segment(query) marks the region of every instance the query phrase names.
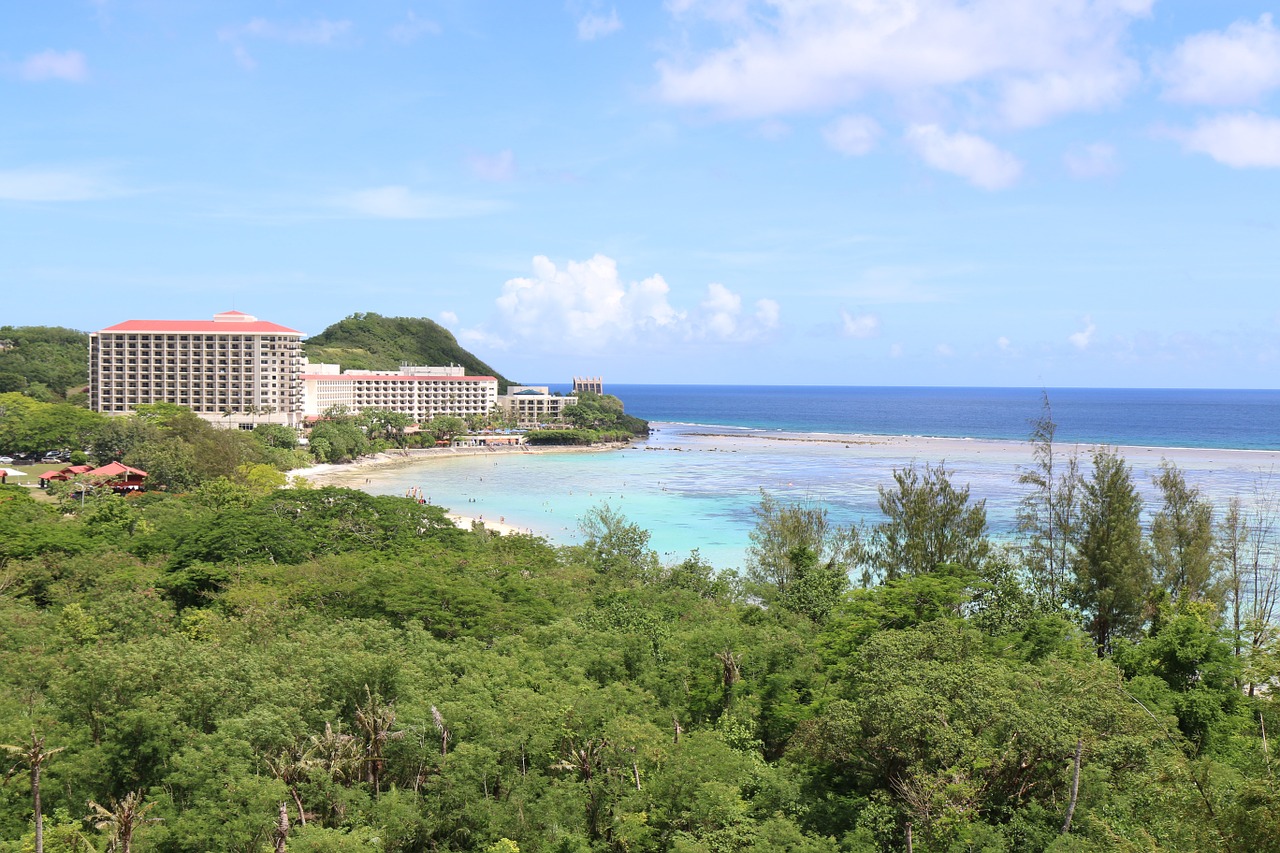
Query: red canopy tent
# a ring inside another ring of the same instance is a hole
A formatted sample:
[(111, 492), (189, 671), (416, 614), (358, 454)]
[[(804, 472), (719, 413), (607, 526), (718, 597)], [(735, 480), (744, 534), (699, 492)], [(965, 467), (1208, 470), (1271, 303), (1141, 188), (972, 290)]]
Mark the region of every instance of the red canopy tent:
[(111, 488), (117, 492), (142, 490), (147, 472), (123, 464), (119, 462), (111, 462), (103, 466), (84, 472), (85, 477), (99, 481), (101, 485)]

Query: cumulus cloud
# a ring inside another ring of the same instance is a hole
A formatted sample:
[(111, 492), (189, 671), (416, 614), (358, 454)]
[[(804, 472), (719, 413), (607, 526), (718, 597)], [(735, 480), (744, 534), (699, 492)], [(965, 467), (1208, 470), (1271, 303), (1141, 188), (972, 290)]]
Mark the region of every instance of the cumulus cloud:
[(752, 313), (747, 314), (744, 310), (742, 297), (719, 283), (711, 283), (707, 289), (707, 293), (692, 318), (686, 337), (726, 341), (748, 341), (756, 339), (777, 326), (780, 315), (780, 306), (775, 300), (761, 299), (754, 304)]
[(599, 253), (586, 261), (569, 261), (561, 267), (543, 255), (533, 259), (533, 275), (508, 280), (495, 302), (496, 314), (490, 325), (463, 331), (463, 339), (496, 347), (551, 345), (582, 351), (598, 351), (623, 343), (687, 340), (718, 342), (743, 342), (757, 339), (779, 325), (780, 305), (771, 299), (758, 299), (748, 310), (741, 295), (718, 283), (709, 284), (702, 299), (690, 310), (680, 309), (671, 303), (671, 286), (658, 273), (639, 281), (624, 281), (614, 260)]
[(935, 352), (940, 356), (944, 358), (953, 358), (955, 354), (953, 347), (949, 344), (944, 342), (936, 345)]
[(1136, 64), (1125, 52), (1127, 29), (1134, 19), (1150, 14), (1152, 0), (1038, 0), (1023, 2), (971, 2), (967, 0), (754, 0), (677, 0), (667, 5), (679, 20), (696, 17), (722, 29), (723, 45), (658, 62), (660, 96), (673, 103), (710, 108), (729, 116), (758, 117), (827, 108), (856, 102), (870, 95), (906, 96), (947, 91), (967, 100), (974, 92), (999, 105), (1005, 120), (1022, 125), (1039, 123), (1062, 113), (1114, 104), (1138, 81)]
[(1016, 182), (1022, 172), (1022, 165), (1014, 156), (1000, 149), (982, 137), (962, 132), (948, 133), (936, 125), (914, 125), (907, 130), (905, 138), (909, 146), (931, 167), (964, 178), (974, 185), (987, 190), (1005, 189)]
[(46, 50), (26, 57), (19, 65), (18, 72), (22, 79), (34, 82), (57, 80), (68, 82), (85, 82), (88, 78), (88, 67), (84, 55), (78, 51), (72, 50), (64, 51)]
[(996, 342), (997, 347), (1002, 351), (1009, 351), (1012, 345), (1010, 339), (1006, 336), (1000, 336)]
[(118, 190), (108, 182), (95, 175), (68, 171), (44, 170), (0, 170), (0, 200), (47, 202), (80, 201), (104, 198), (119, 194)]
[(440, 25), (432, 20), (418, 17), (413, 11), (409, 11), (404, 19), (398, 22), (389, 29), (388, 34), (392, 40), (402, 44), (410, 44), (425, 35), (439, 35), (442, 31)]
[(512, 180), (516, 174), (516, 162), (512, 150), (507, 149), (492, 155), (473, 153), (467, 156), (467, 165), (474, 175), (484, 180), (496, 182), (503, 182)]
[(1091, 111), (1118, 105), (1141, 77), (1137, 62), (1117, 61), (1103, 66), (1060, 71), (1011, 80), (1003, 86), (1000, 109), (1005, 122), (1014, 127), (1032, 127), (1042, 125), (1062, 115), (1082, 111)]
[(857, 115), (848, 115), (840, 118), (826, 128), (823, 133), (824, 139), (830, 148), (848, 156), (862, 156), (873, 150), (881, 133), (881, 128), (875, 120), (867, 116)]
[(1255, 102), (1272, 90), (1280, 87), (1280, 31), (1274, 26), (1271, 14), (1262, 14), (1257, 22), (1237, 21), (1225, 30), (1199, 33), (1183, 41), (1161, 65), (1160, 72), (1166, 84), (1165, 96), (1172, 100), (1188, 103), (1215, 105), (1235, 105)]
[(218, 34), (220, 40), (231, 45), (236, 60), (243, 68), (252, 69), (256, 67), (256, 61), (248, 51), (244, 43), (251, 39), (319, 46), (327, 46), (335, 43), (347, 35), (353, 27), (351, 20), (332, 21), (322, 18), (314, 20), (289, 23), (274, 22), (263, 18), (252, 18), (247, 23), (228, 26), (221, 29)]
[(478, 215), (493, 211), (496, 207), (489, 202), (430, 195), (416, 192), (405, 186), (393, 185), (355, 191), (338, 197), (335, 201), (337, 206), (356, 216), (383, 219), (444, 219)]
[(1249, 113), (1223, 115), (1202, 120), (1194, 128), (1176, 133), (1188, 150), (1206, 154), (1221, 163), (1237, 168), (1280, 168), (1280, 119)]
[(1068, 337), (1068, 341), (1077, 348), (1083, 350), (1088, 348), (1092, 343), (1096, 330), (1096, 326), (1090, 316), (1084, 318), (1085, 327), (1079, 331), (1073, 333)]
[(615, 9), (611, 9), (608, 15), (589, 13), (580, 18), (577, 24), (577, 32), (579, 40), (592, 41), (612, 34), (622, 29), (622, 24)]
[(1095, 178), (1113, 175), (1120, 171), (1117, 153), (1113, 146), (1105, 143), (1093, 143), (1069, 150), (1064, 156), (1063, 160), (1069, 172), (1077, 178)]
[(842, 309), (841, 313), (842, 321), (842, 334), (846, 337), (862, 339), (877, 336), (880, 328), (880, 320), (878, 316), (870, 313), (858, 315), (853, 315)]
[(441, 312), (438, 316), (442, 324), (448, 326), (452, 326), (457, 324), (459, 320), (458, 316), (455, 312), (446, 310)]

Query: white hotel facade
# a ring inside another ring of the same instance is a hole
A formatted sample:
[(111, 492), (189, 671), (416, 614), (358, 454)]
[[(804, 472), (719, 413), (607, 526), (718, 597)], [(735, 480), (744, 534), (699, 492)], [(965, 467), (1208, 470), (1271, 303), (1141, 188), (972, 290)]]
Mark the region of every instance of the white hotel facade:
[(355, 413), (365, 409), (386, 409), (403, 412), (420, 424), (438, 415), (488, 414), (498, 403), (498, 380), (491, 376), (466, 376), (463, 367), (403, 367), (396, 373), (361, 370), (341, 372), (338, 365), (308, 363), (302, 353), (302, 333), (234, 310), (215, 315), (211, 320), (129, 320), (90, 334), (89, 391), (91, 409), (109, 415), (129, 415), (141, 404), (164, 402), (182, 405), (216, 426), (247, 429), (267, 422), (299, 427), (338, 404)]
[(314, 420), (334, 406), (342, 406), (353, 412), (368, 409), (392, 410), (406, 414), (416, 423), (424, 423), (434, 417), (445, 415), (463, 417), (474, 414), (488, 414), (498, 401), (498, 380), (491, 376), (468, 376), (462, 367), (403, 366), (397, 373), (362, 370), (340, 372), (338, 364), (306, 364), (303, 376), (304, 418)]
[(259, 422), (298, 426), (302, 422), (303, 400), (301, 332), (234, 311), (217, 314), (209, 321), (169, 320), (129, 320), (90, 334), (89, 391), (91, 409), (116, 416), (130, 413), (140, 404), (167, 402), (184, 406), (215, 425), (250, 429)]

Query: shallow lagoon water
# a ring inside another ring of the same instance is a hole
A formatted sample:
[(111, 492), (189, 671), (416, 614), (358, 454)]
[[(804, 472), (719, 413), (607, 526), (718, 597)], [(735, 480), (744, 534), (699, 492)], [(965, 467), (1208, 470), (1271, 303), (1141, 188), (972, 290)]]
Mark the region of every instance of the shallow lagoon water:
[[(791, 434), (758, 430), (659, 423), (651, 438), (622, 450), (604, 452), (484, 455), (436, 458), (405, 467), (370, 471), (364, 489), (377, 494), (402, 494), (416, 486), (433, 503), (465, 515), (503, 521), (562, 544), (578, 541), (578, 520), (591, 509), (605, 502), (651, 533), (651, 545), (666, 562), (679, 560), (695, 549), (719, 568), (738, 567), (742, 562), (762, 488), (782, 501), (815, 503), (827, 508), (831, 521), (841, 524), (878, 522), (877, 487), (891, 483), (893, 470), (914, 463), (946, 464), (956, 485), (968, 484), (974, 499), (985, 499), (992, 534), (1003, 539), (1012, 536), (1016, 508), (1026, 489), (1016, 484), (1020, 469), (1032, 463), (1030, 445), (1025, 442), (970, 440), (873, 439), (825, 434)], [(1187, 479), (1219, 506), (1235, 494), (1249, 500), (1257, 483), (1280, 465), (1280, 452), (1182, 450), (1137, 447), (1122, 450), (1133, 468), (1133, 479), (1151, 507), (1157, 498), (1152, 478), (1166, 455), (1184, 469)], [(1081, 448), (1081, 467), (1088, 471), (1087, 448)]]

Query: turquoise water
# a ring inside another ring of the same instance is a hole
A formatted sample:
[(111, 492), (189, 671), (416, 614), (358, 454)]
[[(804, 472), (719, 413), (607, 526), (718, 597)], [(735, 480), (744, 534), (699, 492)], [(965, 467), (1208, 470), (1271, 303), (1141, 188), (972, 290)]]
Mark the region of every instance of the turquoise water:
[[(652, 438), (624, 450), (580, 453), (514, 454), (433, 459), (410, 467), (372, 472), (366, 490), (379, 494), (404, 494), (409, 487), (419, 486), (432, 502), (463, 514), (513, 524), (560, 543), (576, 542), (579, 517), (604, 502), (652, 533), (651, 546), (667, 561), (679, 560), (696, 548), (718, 568), (741, 566), (762, 487), (782, 500), (812, 502), (826, 507), (832, 520), (842, 524), (878, 521), (877, 487), (890, 482), (893, 470), (915, 462), (938, 463), (944, 459), (919, 457), (904, 449), (811, 435), (819, 442), (783, 441), (777, 432), (660, 423)], [(969, 484), (974, 498), (985, 498), (992, 532), (1009, 537), (1022, 491), (1016, 482), (1020, 466), (1031, 464), (1029, 445), (956, 442), (944, 455), (955, 484)], [(1221, 504), (1235, 494), (1248, 497), (1259, 478), (1280, 461), (1280, 454), (1191, 452), (1177, 458), (1191, 482)], [(1126, 452), (1136, 484), (1151, 502), (1156, 497), (1151, 479), (1167, 450), (1135, 448)]]

